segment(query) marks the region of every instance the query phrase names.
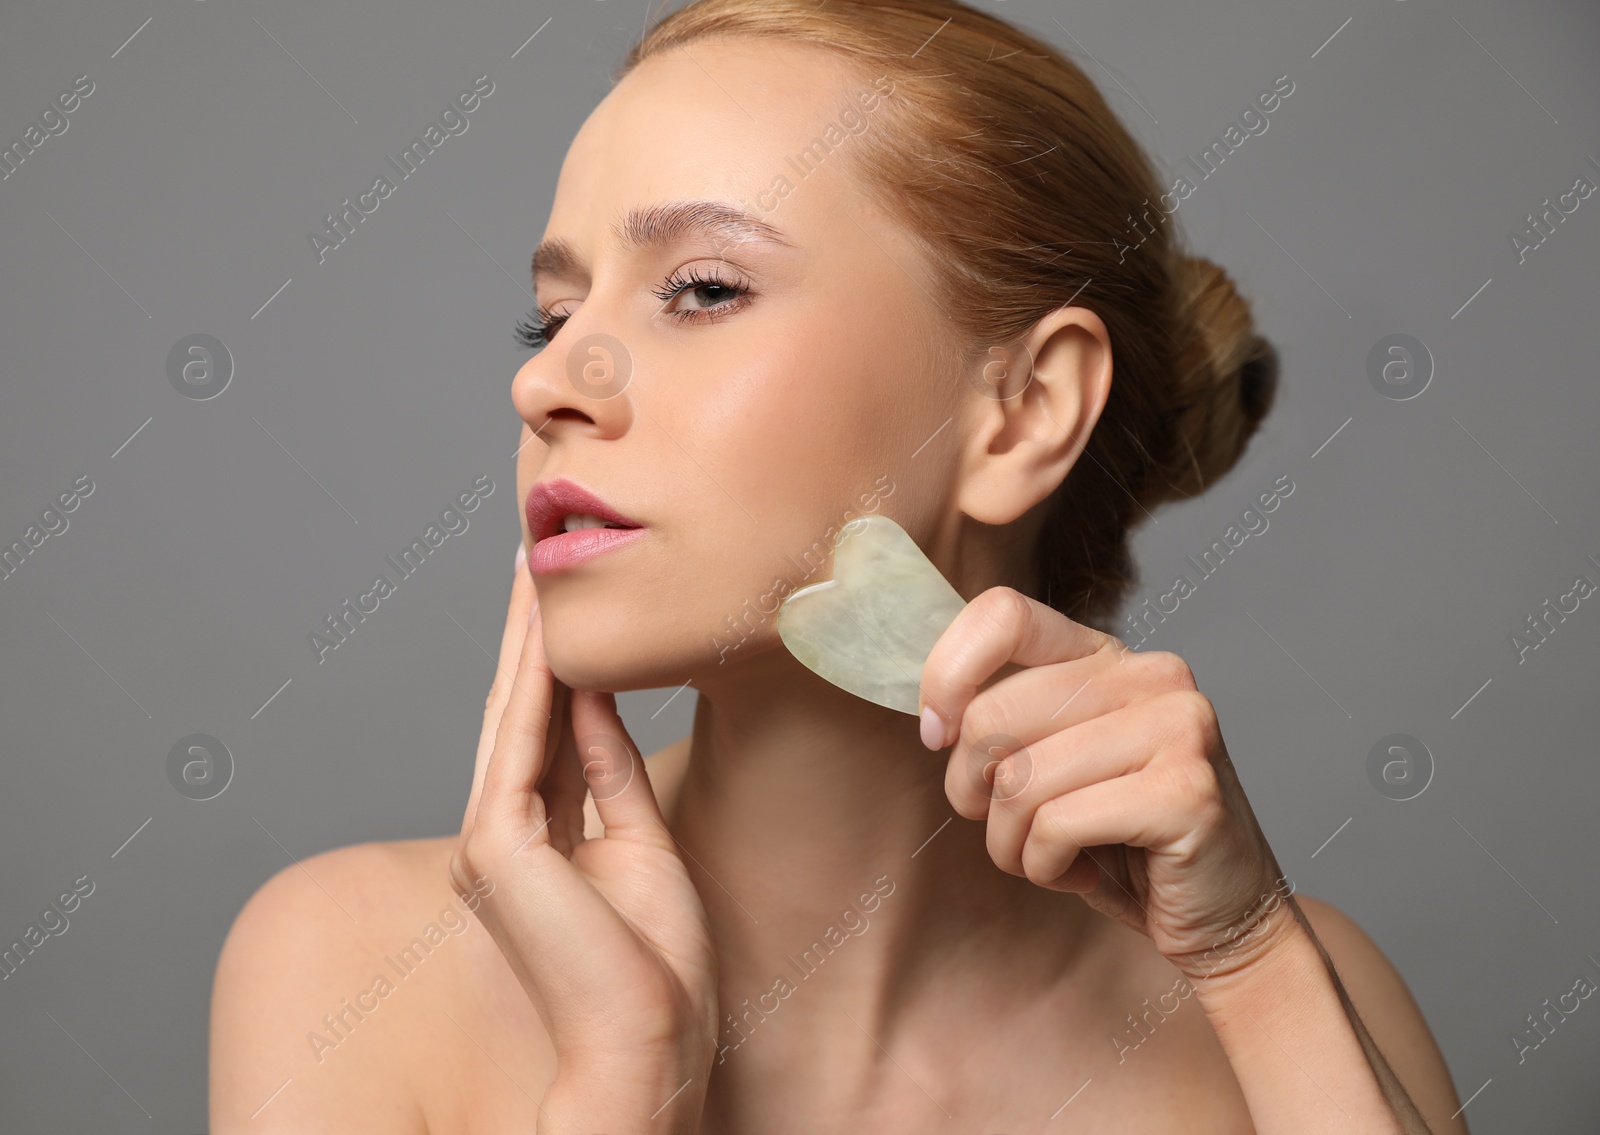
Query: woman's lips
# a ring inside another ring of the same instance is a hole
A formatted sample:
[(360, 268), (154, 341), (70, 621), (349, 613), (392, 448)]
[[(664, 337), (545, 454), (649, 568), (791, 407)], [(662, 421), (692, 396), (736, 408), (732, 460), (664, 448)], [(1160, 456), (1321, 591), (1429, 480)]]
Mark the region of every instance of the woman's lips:
[(600, 496), (574, 481), (564, 477), (536, 483), (529, 492), (524, 505), (529, 534), (534, 541), (562, 535), (565, 518), (570, 515), (590, 516), (627, 528), (643, 527), (640, 523), (614, 509)]
[(582, 528), (572, 532), (558, 534), (538, 541), (533, 546), (528, 555), (529, 568), (535, 575), (553, 572), (573, 567), (603, 553), (631, 542), (645, 534), (647, 528)]
[[(530, 571), (536, 574), (553, 572), (573, 567), (641, 536), (646, 528), (615, 509), (596, 493), (563, 476), (534, 484), (525, 504), (529, 534), (534, 542), (529, 550), (528, 561)], [(564, 532), (565, 519), (572, 515), (594, 517), (619, 527), (586, 527)]]

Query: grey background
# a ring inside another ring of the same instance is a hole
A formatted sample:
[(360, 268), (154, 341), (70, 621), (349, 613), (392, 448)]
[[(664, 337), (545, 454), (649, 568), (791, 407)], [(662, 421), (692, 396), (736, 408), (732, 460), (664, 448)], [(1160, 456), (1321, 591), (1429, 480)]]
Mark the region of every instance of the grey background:
[[(14, 138), (79, 74), (96, 83), (69, 125), (0, 185), (4, 309), (0, 543), (15, 539), (81, 474), (97, 488), (0, 588), (0, 699), (6, 728), (0, 818), (0, 939), (10, 942), (80, 875), (96, 883), (64, 932), (0, 985), (0, 1103), (6, 1131), (204, 1130), (208, 995), (217, 952), (236, 911), (269, 874), (328, 847), (458, 831), (492, 658), (516, 541), (512, 320), (527, 309), (526, 261), (544, 226), (562, 154), (647, 15), (637, 0), (245, 6), (225, 0), (100, 3), (9, 5), (0, 22), (0, 141)], [(1196, 247), (1232, 271), (1284, 358), (1284, 391), (1242, 466), (1200, 500), (1160, 512), (1135, 544), (1152, 598), (1282, 473), (1296, 491), (1160, 629), (1149, 645), (1182, 653), (1217, 706), (1231, 752), (1279, 859), (1302, 891), (1336, 902), (1364, 926), (1405, 974), (1443, 1047), (1475, 1131), (1595, 1131), (1600, 1004), (1588, 1002), (1521, 1065), (1508, 1038), (1581, 973), (1600, 981), (1594, 813), (1600, 798), (1593, 725), (1600, 644), (1600, 596), (1592, 597), (1520, 665), (1508, 635), (1581, 573), (1600, 582), (1594, 454), (1600, 196), (1591, 197), (1520, 265), (1507, 234), (1600, 158), (1600, 11), (1589, 1), (1445, 4), (1437, 1), (991, 3), (1070, 51), (1166, 169), (1201, 149), (1281, 73), (1295, 93), (1178, 212)], [(319, 265), (306, 236), (481, 73), (496, 89), (447, 144)], [(320, 666), (306, 636), (482, 473), (497, 486), (482, 508)], [(238, 766), (226, 792), (204, 803), (180, 797), (165, 775), (169, 749), (197, 731), (223, 740)], [(1425, 342), (1437, 371), (1420, 397), (1392, 401), (1368, 382), (1368, 350), (1396, 331)], [(169, 349), (192, 332), (223, 340), (237, 371), (217, 398), (182, 398), (165, 372)], [(1421, 739), (1436, 767), (1420, 797), (1387, 800), (1366, 774), (1371, 746), (1396, 731)], [(625, 715), (646, 752), (687, 732), (693, 692), (624, 694)]]

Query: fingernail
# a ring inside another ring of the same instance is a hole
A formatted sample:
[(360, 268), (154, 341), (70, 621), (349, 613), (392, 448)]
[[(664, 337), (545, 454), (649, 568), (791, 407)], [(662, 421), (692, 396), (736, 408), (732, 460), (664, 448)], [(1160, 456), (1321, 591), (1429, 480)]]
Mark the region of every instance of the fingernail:
[(920, 719), (920, 734), (924, 746), (934, 751), (942, 748), (946, 729), (943, 719), (932, 706), (923, 709)]
[(520, 539), (515, 557), (515, 568), (520, 571), (526, 563), (527, 551), (525, 544)]

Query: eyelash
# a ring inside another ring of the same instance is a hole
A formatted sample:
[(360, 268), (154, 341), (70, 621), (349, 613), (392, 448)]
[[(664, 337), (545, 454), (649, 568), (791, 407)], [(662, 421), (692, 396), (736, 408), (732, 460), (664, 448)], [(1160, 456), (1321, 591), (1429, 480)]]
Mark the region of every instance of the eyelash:
[[(683, 322), (709, 322), (723, 317), (729, 309), (738, 310), (749, 295), (750, 287), (742, 282), (730, 283), (714, 273), (702, 275), (697, 271), (690, 271), (686, 276), (679, 271), (672, 274), (654, 294), (666, 305), (686, 291), (708, 287), (722, 289), (733, 297), (730, 301), (711, 308), (667, 313), (679, 318)], [(568, 316), (556, 316), (543, 306), (537, 304), (528, 314), (516, 322), (514, 334), (517, 343), (525, 348), (537, 349), (547, 346), (567, 320)]]

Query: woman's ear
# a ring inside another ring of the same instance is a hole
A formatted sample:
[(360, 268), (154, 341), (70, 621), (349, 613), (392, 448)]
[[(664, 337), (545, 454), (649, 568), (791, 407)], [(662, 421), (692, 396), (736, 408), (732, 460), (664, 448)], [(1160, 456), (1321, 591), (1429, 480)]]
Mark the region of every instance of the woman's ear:
[(1041, 318), (1022, 339), (1006, 347), (995, 346), (971, 364), (968, 377), (976, 423), (969, 437), (957, 505), (962, 513), (987, 524), (1009, 524), (1048, 496), (1059, 486), (1083, 450), (1108, 398), (1112, 374), (1110, 335), (1100, 317), (1088, 308), (1064, 305)]

